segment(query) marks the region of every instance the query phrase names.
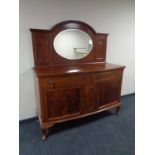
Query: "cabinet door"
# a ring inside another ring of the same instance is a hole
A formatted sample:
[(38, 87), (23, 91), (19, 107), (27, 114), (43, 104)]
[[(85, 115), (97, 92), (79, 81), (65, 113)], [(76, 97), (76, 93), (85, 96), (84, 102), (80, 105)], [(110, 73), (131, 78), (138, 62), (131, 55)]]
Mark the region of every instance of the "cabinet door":
[(119, 101), (120, 95), (121, 85), (121, 81), (119, 80), (113, 80), (115, 81), (99, 82), (97, 84), (97, 98), (98, 106), (101, 107), (106, 105), (107, 104), (112, 103), (118, 101)]
[(45, 93), (46, 102), (46, 106), (47, 116), (48, 120), (54, 119), (63, 118), (75, 115), (78, 115), (80, 112), (80, 88), (68, 88), (64, 89), (56, 89), (50, 90)]
[(82, 110), (84, 113), (91, 112), (97, 110), (96, 95), (96, 90), (95, 85), (91, 84), (93, 85), (89, 85), (85, 86), (84, 102), (84, 104), (82, 104)]

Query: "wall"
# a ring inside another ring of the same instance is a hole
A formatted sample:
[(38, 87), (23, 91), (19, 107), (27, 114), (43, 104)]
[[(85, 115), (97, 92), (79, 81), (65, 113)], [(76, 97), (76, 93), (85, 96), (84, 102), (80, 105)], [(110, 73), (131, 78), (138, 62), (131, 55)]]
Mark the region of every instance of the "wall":
[(134, 86), (134, 0), (20, 0), (20, 33), (19, 52), (20, 60), (20, 94), (19, 107), (20, 112), (19, 116), (20, 120), (30, 118), (36, 116), (36, 108), (35, 104), (36, 100), (35, 97), (34, 82), (32, 68), (34, 66), (31, 36), (29, 29), (31, 28), (50, 29), (54, 25), (59, 22), (66, 20), (80, 20), (85, 22), (92, 26), (98, 32), (102, 32), (109, 33), (107, 49), (107, 61), (112, 63), (121, 64), (126, 66), (123, 82), (122, 95), (127, 94), (133, 93), (135, 91)]

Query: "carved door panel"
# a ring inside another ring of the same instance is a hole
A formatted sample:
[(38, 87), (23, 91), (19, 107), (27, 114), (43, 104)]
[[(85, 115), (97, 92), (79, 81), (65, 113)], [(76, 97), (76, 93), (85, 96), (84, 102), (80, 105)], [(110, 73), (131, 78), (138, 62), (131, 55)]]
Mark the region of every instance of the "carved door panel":
[(80, 114), (80, 88), (67, 88), (65, 89), (54, 89), (46, 92), (45, 94), (46, 102), (46, 106), (47, 116), (48, 120), (54, 119), (63, 118), (71, 116)]
[(93, 85), (89, 85), (85, 87), (84, 99), (84, 103), (82, 104), (83, 106), (82, 110), (84, 114), (85, 113), (92, 112), (96, 110), (97, 110), (96, 95), (96, 90), (95, 85), (91, 84)]
[(98, 82), (97, 85), (97, 98), (98, 106), (101, 107), (106, 105), (107, 104), (117, 101), (119, 101), (120, 94), (121, 82), (120, 80), (113, 80), (115, 81), (102, 82)]
[(62, 107), (63, 97), (63, 91), (50, 91), (46, 93), (47, 106), (46, 109), (47, 107), (47, 112), (48, 118), (58, 117), (62, 115), (62, 109), (61, 105)]
[(78, 113), (80, 110), (80, 100), (79, 102), (80, 96), (80, 90), (78, 89), (74, 89), (76, 90), (66, 90), (63, 92), (63, 96), (62, 109), (62, 115), (65, 115), (74, 113)]

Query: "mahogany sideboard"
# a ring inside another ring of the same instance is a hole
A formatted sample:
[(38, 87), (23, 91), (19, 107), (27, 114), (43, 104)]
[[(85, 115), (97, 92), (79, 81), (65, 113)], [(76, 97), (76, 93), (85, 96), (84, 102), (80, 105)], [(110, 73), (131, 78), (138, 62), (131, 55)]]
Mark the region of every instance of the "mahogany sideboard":
[[(40, 123), (41, 130), (42, 134), (42, 140), (45, 140), (47, 137), (48, 129), (54, 125), (54, 124), (62, 122), (80, 118), (101, 112), (112, 108), (116, 108), (116, 112), (117, 114), (121, 106), (120, 98), (122, 82), (123, 71), (125, 67), (123, 66), (112, 64), (106, 62), (106, 50), (107, 38), (108, 34), (104, 33), (96, 33), (94, 29), (89, 25), (83, 22), (79, 21), (69, 20), (57, 24), (50, 30), (30, 29), (32, 34), (33, 51), (34, 55), (34, 61), (35, 65), (33, 69), (34, 70), (36, 91), (37, 105), (37, 113)], [(70, 34), (75, 37), (76, 37), (73, 50), (69, 50), (69, 44), (74, 38), (67, 39)], [(82, 41), (85, 43), (80, 43)]]

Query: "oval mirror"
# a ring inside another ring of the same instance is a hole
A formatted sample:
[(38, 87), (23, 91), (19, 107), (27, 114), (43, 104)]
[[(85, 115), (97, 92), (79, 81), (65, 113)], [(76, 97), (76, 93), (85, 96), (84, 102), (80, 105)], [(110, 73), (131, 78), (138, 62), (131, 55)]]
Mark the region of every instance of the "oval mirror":
[(59, 33), (57, 35), (54, 40), (54, 47), (57, 53), (61, 56), (68, 59), (80, 59), (86, 56), (91, 52), (93, 45), (92, 39), (90, 37), (87, 33), (81, 30), (75, 29), (69, 29), (62, 31)]

